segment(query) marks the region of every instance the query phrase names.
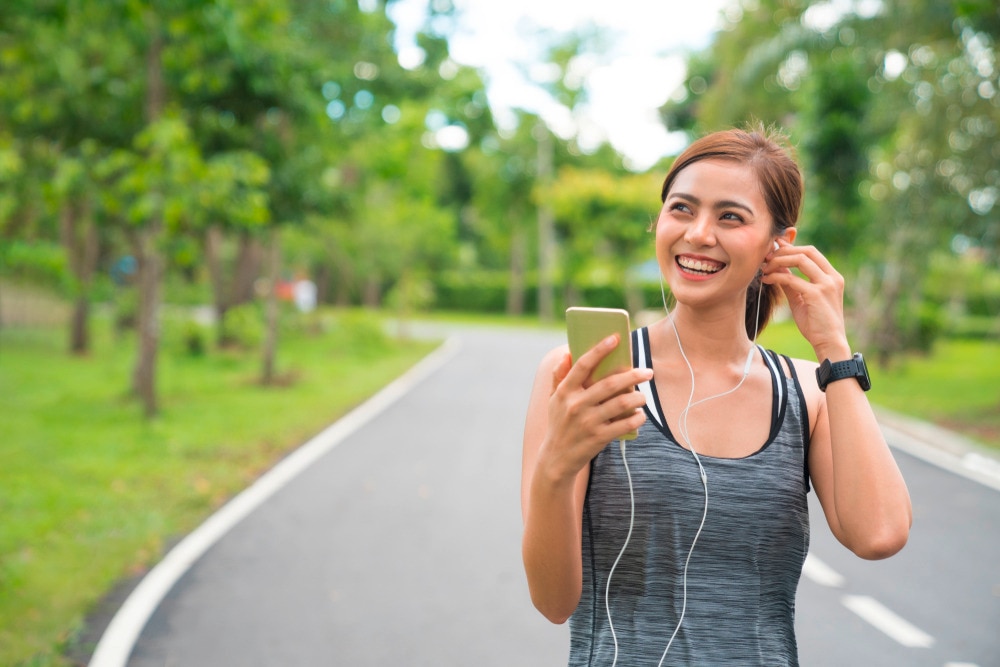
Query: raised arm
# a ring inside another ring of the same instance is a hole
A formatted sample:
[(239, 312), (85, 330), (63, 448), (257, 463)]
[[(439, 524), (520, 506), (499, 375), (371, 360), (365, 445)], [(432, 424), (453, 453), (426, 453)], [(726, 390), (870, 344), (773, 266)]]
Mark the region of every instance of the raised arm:
[[(861, 557), (871, 559), (886, 558), (898, 552), (906, 543), (912, 521), (912, 512), (908, 490), (861, 386), (854, 378), (831, 382), (823, 394), (815, 379), (815, 364), (798, 361), (799, 376), (807, 394), (813, 426), (810, 443), (809, 469), (811, 479), (831, 529), (840, 542)], [(811, 247), (796, 247), (782, 240), (780, 248), (766, 264), (764, 282), (780, 286), (788, 299), (797, 326), (813, 347), (818, 360), (844, 361), (852, 358), (843, 315), (843, 278), (819, 251)], [(791, 273), (792, 268), (799, 269), (801, 276)]]
[(615, 374), (590, 386), (589, 379), (594, 369), (616, 344), (618, 336), (612, 336), (585, 354), (573, 366), (568, 351), (564, 346), (549, 353), (540, 365), (531, 394), (524, 433), (522, 469), (523, 560), (533, 603), (544, 616), (554, 623), (564, 623), (577, 607), (582, 589), (581, 533), (583, 504), (586, 492), (590, 461), (610, 442), (641, 425), (645, 420), (642, 395), (628, 389), (650, 378), (651, 370), (635, 369)]

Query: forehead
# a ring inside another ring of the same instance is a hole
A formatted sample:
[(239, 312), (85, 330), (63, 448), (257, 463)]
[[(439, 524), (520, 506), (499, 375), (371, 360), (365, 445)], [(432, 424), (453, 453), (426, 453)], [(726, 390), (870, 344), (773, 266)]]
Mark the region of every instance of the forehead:
[(730, 160), (712, 159), (705, 159), (690, 164), (677, 173), (667, 194), (668, 197), (676, 193), (695, 195), (700, 198), (729, 199), (736, 197), (754, 202), (763, 207), (764, 200), (756, 173), (746, 164)]

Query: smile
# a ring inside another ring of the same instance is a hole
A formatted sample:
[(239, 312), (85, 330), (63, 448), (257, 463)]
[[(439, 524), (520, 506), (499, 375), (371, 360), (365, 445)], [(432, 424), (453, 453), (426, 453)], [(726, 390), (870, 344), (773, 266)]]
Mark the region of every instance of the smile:
[(715, 274), (727, 266), (723, 263), (702, 259), (695, 259), (690, 257), (680, 256), (676, 256), (676, 262), (681, 269), (687, 272), (702, 275), (708, 275)]

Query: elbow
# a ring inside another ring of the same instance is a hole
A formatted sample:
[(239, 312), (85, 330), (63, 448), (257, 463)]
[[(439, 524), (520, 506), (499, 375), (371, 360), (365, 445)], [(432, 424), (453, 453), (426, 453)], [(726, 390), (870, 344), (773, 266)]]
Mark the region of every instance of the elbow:
[(550, 622), (557, 625), (561, 625), (567, 622), (575, 610), (575, 607), (571, 609), (564, 604), (553, 603), (550, 601), (541, 600), (533, 595), (532, 602), (536, 609)]
[(909, 524), (880, 531), (877, 535), (870, 536), (865, 540), (851, 546), (851, 550), (859, 557), (868, 560), (882, 560), (893, 556), (903, 549), (908, 540), (909, 534)]
[(543, 616), (550, 622), (557, 625), (562, 625), (566, 623), (572, 614), (558, 613), (547, 613), (544, 611), (542, 611)]

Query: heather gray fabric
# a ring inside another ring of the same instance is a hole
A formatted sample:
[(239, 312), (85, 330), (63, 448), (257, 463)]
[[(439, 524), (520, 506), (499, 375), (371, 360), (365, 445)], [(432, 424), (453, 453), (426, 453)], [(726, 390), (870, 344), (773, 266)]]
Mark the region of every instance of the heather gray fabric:
[[(755, 453), (739, 460), (701, 457), (708, 481), (708, 514), (690, 562), (687, 580), (687, 608), (682, 625), (662, 665), (731, 665), (772, 667), (798, 664), (794, 625), (795, 594), (809, 542), (806, 468), (808, 417), (797, 377), (786, 377), (776, 354), (759, 349), (772, 375), (772, 422), (769, 440)], [(659, 663), (683, 608), (683, 567), (704, 510), (704, 492), (693, 455), (677, 443), (662, 417), (654, 385), (639, 387), (646, 394), (648, 418), (637, 439), (628, 443), (626, 453), (635, 493), (635, 526), (628, 547), (613, 575), (610, 593), (611, 618), (618, 641), (618, 666), (655, 667)], [(629, 522), (629, 490), (618, 442), (609, 444), (593, 461), (583, 517), (583, 593), (571, 622), (570, 666), (611, 666), (615, 650), (605, 607), (607, 576), (626, 538)], [(650, 367), (648, 331), (633, 332), (634, 364)]]

